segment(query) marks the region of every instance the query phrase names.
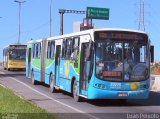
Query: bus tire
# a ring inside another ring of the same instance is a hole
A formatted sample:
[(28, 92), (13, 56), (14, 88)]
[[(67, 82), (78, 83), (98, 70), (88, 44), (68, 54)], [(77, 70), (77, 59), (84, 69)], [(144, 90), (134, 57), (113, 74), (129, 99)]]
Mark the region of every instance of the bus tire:
[(56, 92), (56, 90), (54, 86), (55, 85), (54, 82), (55, 82), (52, 74), (50, 76), (50, 92), (52, 93)]
[(32, 85), (36, 85), (36, 82), (34, 78), (34, 72), (32, 71), (31, 75)]
[(81, 97), (77, 95), (77, 91), (78, 87), (77, 89), (77, 84), (76, 80), (74, 80), (72, 85), (74, 85), (72, 87), (73, 97), (76, 102), (81, 102)]

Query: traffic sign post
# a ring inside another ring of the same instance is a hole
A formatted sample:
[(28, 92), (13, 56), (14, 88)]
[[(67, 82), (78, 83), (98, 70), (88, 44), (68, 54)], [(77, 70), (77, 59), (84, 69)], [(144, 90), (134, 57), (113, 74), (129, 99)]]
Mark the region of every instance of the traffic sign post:
[(92, 19), (96, 19), (109, 20), (109, 9), (107, 8), (103, 8), (91, 7), (87, 7), (86, 19), (87, 18)]

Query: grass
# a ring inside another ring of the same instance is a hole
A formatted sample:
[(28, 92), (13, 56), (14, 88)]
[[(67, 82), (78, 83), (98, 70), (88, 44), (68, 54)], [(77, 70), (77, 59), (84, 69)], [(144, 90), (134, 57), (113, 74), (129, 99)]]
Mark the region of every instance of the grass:
[(26, 100), (24, 100), (14, 94), (12, 91), (1, 86), (0, 87), (0, 114), (1, 112), (0, 118), (2, 117), (4, 118), (9, 116), (14, 117), (18, 116), (18, 119), (26, 119), (30, 118), (37, 119), (53, 119), (57, 118), (55, 116), (48, 113), (44, 110), (40, 108), (34, 104)]

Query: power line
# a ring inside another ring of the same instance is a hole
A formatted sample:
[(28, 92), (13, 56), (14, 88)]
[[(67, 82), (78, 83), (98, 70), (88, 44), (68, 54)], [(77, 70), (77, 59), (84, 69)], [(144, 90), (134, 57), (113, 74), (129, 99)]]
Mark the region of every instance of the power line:
[(50, 22), (48, 21), (36, 27), (31, 30), (23, 31), (22, 33), (24, 34), (34, 32), (40, 30), (40, 29), (46, 27), (44, 26), (49, 26)]
[[(41, 29), (45, 27), (45, 26), (49, 26), (49, 21), (46, 22), (36, 27), (31, 30), (23, 31), (20, 33), (23, 34), (32, 33)], [(12, 39), (16, 38), (16, 34), (18, 34), (17, 33), (13, 34), (7, 37), (3, 38), (0, 39), (6, 40), (11, 39), (12, 37)]]

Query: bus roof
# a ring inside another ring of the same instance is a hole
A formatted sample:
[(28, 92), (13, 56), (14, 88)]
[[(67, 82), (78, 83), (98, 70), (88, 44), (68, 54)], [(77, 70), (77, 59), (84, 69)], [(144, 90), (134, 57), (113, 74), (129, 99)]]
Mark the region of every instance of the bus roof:
[[(31, 40), (26, 43), (34, 43), (34, 42), (41, 42), (43, 39), (38, 39), (38, 40)], [(44, 38), (45, 39), (45, 38)]]
[(11, 46), (28, 46), (25, 44), (19, 44), (15, 43), (17, 44), (10, 44), (2, 48), (7, 48)]
[(117, 28), (100, 28), (102, 29), (97, 29), (94, 31), (104, 31), (102, 30), (111, 31), (127, 31), (125, 32), (129, 31), (127, 32), (133, 32), (137, 33), (148, 34), (146, 32), (138, 30), (131, 29)]
[(130, 29), (116, 28), (95, 28), (93, 29), (92, 29), (81, 31), (68, 34), (61, 35), (52, 37), (37, 39), (39, 40), (32, 40), (28, 41), (28, 45), (29, 44), (36, 42), (40, 42), (45, 39), (47, 40), (60, 39), (66, 37), (71, 37), (77, 35), (78, 36), (79, 35), (91, 33), (92, 34), (96, 31), (121, 31), (132, 32), (146, 34), (147, 36), (147, 33), (142, 31)]
[(85, 31), (76, 32), (68, 34), (61, 35), (47, 38), (47, 40), (57, 39), (65, 37), (71, 37), (76, 35), (80, 35), (90, 33), (92, 33), (96, 31), (121, 31), (132, 32), (146, 34), (147, 36), (147, 33), (142, 31), (130, 29), (115, 28), (93, 28), (95, 29), (83, 30)]

